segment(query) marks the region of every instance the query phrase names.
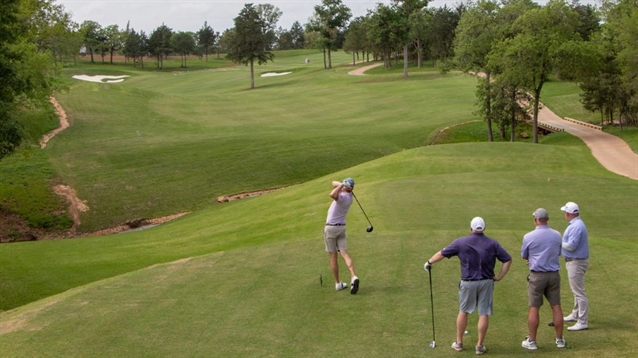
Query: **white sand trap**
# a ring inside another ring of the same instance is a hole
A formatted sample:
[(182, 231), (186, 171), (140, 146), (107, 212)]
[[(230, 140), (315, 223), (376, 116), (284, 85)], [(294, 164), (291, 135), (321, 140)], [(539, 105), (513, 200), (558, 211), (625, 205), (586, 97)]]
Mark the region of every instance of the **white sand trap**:
[(293, 73), (291, 72), (284, 72), (280, 73), (265, 73), (260, 76), (262, 77), (271, 77), (287, 75)]
[(85, 75), (76, 75), (72, 77), (75, 79), (92, 82), (103, 83), (116, 83), (123, 82), (125, 77), (126, 78), (131, 76), (126, 75), (118, 76), (103, 76), (97, 75), (93, 76)]

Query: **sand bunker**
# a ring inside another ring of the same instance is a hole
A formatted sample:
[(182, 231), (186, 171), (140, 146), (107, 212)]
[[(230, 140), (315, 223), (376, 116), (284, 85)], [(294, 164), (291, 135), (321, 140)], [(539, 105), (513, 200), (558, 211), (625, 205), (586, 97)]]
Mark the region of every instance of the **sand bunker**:
[(92, 82), (103, 83), (116, 83), (123, 82), (125, 77), (126, 78), (131, 76), (126, 75), (116, 76), (103, 76), (97, 75), (93, 76), (85, 75), (76, 75), (72, 77), (75, 79)]
[(262, 77), (268, 77), (281, 76), (290, 74), (293, 72), (284, 72), (280, 73), (265, 73), (260, 76)]

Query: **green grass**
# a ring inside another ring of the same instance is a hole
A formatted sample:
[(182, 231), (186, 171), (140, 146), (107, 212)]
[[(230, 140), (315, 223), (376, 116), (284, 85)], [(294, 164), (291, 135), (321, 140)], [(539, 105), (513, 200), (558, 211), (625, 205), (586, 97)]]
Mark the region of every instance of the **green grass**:
[[(406, 80), (395, 74), (364, 77), (346, 76), (351, 66), (336, 66), (347, 62), (350, 56), (339, 51), (333, 55), (334, 70), (323, 70), (322, 54), (303, 52), (297, 56), (284, 56), (275, 63), (257, 68), (256, 73), (295, 70), (294, 74), (275, 78), (256, 78), (256, 90), (247, 90), (250, 80), (245, 66), (201, 71), (149, 73), (128, 68), (121, 73), (133, 76), (121, 84), (76, 83), (68, 93), (59, 93), (58, 98), (67, 110), (72, 126), (52, 140), (47, 149), (52, 164), (66, 182), (75, 188), (80, 198), (87, 201), (90, 210), (82, 215), (81, 231), (91, 231), (119, 224), (138, 217), (156, 217), (208, 207), (218, 196), (300, 183), (356, 164), (429, 143), (438, 130), (446, 125), (473, 119), (472, 110), (474, 78), (461, 74), (441, 75), (425, 71)], [(303, 62), (305, 56), (312, 60), (309, 66)]]
[(595, 124), (600, 124), (600, 114), (597, 112), (591, 112), (584, 109), (580, 100), (580, 95), (581, 91), (577, 84), (572, 82), (551, 81), (544, 84), (541, 94), (541, 102), (551, 109), (557, 115), (562, 118), (567, 117)]
[[(22, 238), (20, 225), (8, 218), (13, 215), (20, 217), (31, 229), (46, 229), (52, 232), (62, 232), (70, 227), (72, 223), (67, 214), (68, 206), (65, 201), (52, 192), (51, 187), (59, 182), (59, 178), (49, 162), (46, 153), (39, 149), (39, 141), (43, 135), (58, 127), (59, 121), (51, 103), (40, 104), (32, 103), (25, 104), (19, 112), (19, 121), (23, 129), (23, 143), (14, 154), (3, 158), (0, 162), (0, 220), (0, 237), (3, 241), (16, 240)], [(31, 232), (36, 236), (41, 234)]]
[[(559, 352), (554, 346), (552, 330), (543, 325), (539, 330), (540, 353), (552, 356), (633, 356), (638, 346), (632, 338), (638, 324), (631, 317), (636, 265), (637, 238), (638, 186), (636, 182), (607, 172), (593, 159), (586, 146), (578, 143), (566, 151), (563, 146), (516, 143), (472, 143), (443, 145), (407, 150), (263, 196), (212, 207), (150, 230), (97, 238), (3, 245), (1, 258), (3, 302), (16, 307), (40, 297), (45, 299), (0, 314), (0, 346), (8, 357), (54, 355), (79, 356), (285, 356), (334, 357), (344, 355), (337, 347), (347, 347), (361, 356), (449, 356), (453, 336), (459, 261), (454, 259), (436, 264), (433, 274), (438, 349), (427, 348), (431, 335), (427, 277), (422, 270), (423, 261), (457, 237), (466, 234), (470, 219), (478, 214), (486, 218), (488, 235), (498, 239), (515, 259), (509, 275), (495, 287), (495, 311), (486, 343), (490, 353), (511, 356), (528, 355), (519, 345), (526, 333), (526, 265), (518, 257), (523, 234), (532, 229), (531, 214), (539, 205), (549, 209), (551, 226), (562, 232), (567, 226), (558, 208), (568, 200), (579, 202), (590, 233), (592, 257), (586, 278), (591, 307), (590, 331), (566, 334), (568, 349)], [(365, 233), (366, 220), (355, 206), (349, 216), (349, 244), (363, 288), (357, 296), (334, 292), (320, 234), (329, 200), (330, 180), (352, 175), (357, 181), (357, 195), (375, 227), (374, 233)], [(468, 346), (476, 339), (476, 316), (470, 319)], [(564, 308), (572, 303), (566, 283), (563, 289)], [(542, 307), (541, 323), (550, 320), (549, 308)]]
[[(638, 186), (635, 181), (605, 171), (581, 140), (564, 132), (541, 138), (542, 146), (523, 141), (479, 143), (486, 126), (471, 115), (475, 82), (470, 76), (456, 74), (440, 75), (434, 67), (414, 71), (406, 81), (399, 70), (374, 69), (372, 76), (347, 77), (348, 65), (324, 71), (321, 53), (287, 53), (256, 73), (294, 71), (294, 76), (256, 79), (258, 88), (249, 92), (246, 67), (156, 72), (118, 65), (93, 66), (93, 74), (129, 74), (133, 77), (119, 85), (76, 83), (61, 97), (73, 126), (50, 142), (48, 149), (22, 158), (22, 168), (1, 161), (3, 173), (42, 173), (38, 183), (60, 174), (92, 208), (82, 221), (90, 229), (136, 215), (153, 216), (192, 208), (193, 214), (149, 230), (108, 236), (0, 245), (0, 350), (4, 356), (134, 357), (329, 357), (346, 355), (381, 357), (449, 356), (457, 307), (458, 260), (436, 264), (433, 275), (438, 349), (426, 348), (431, 338), (429, 290), (422, 266), (426, 259), (457, 237), (467, 234), (470, 219), (478, 214), (487, 220), (487, 234), (499, 240), (515, 259), (509, 275), (496, 285), (494, 314), (486, 342), (490, 355), (529, 356), (519, 345), (527, 332), (526, 265), (518, 258), (522, 236), (533, 228), (530, 215), (539, 205), (550, 210), (551, 226), (562, 232), (566, 226), (559, 209), (569, 199), (580, 204), (590, 235), (592, 256), (586, 284), (591, 306), (590, 331), (566, 334), (568, 349), (555, 349), (552, 330), (543, 324), (539, 330), (539, 354), (566, 357), (631, 357), (638, 353), (634, 308), (636, 260), (638, 249)], [(329, 200), (330, 181), (348, 176), (357, 179), (357, 195), (376, 229), (366, 234), (367, 221), (355, 206), (348, 218), (349, 245), (363, 287), (357, 296), (334, 292), (321, 233)], [(217, 195), (285, 184), (296, 184), (264, 196), (219, 205), (211, 204)], [(572, 301), (563, 271), (563, 307), (568, 310)], [(468, 347), (476, 340), (476, 316), (470, 318)], [(473, 142), (429, 146), (441, 128), (470, 121), (442, 132), (436, 143)], [(335, 63), (350, 63), (349, 54), (333, 53)], [(541, 322), (550, 321), (549, 308), (541, 309)], [(68, 77), (85, 69), (66, 69)]]
[(3, 161), (2, 170), (3, 174), (0, 178), (0, 209), (18, 214), (25, 218), (30, 225), (36, 228), (67, 229), (73, 224), (67, 216), (67, 203), (51, 191), (51, 187), (56, 181), (56, 174), (47, 161), (45, 153), (36, 149), (24, 149), (18, 154), (7, 157)]
[(624, 125), (622, 129), (620, 127), (616, 126), (611, 127), (609, 126), (604, 127), (605, 132), (612, 134), (619, 137), (625, 141), (631, 147), (634, 152), (638, 153), (638, 127), (634, 126), (628, 126)]

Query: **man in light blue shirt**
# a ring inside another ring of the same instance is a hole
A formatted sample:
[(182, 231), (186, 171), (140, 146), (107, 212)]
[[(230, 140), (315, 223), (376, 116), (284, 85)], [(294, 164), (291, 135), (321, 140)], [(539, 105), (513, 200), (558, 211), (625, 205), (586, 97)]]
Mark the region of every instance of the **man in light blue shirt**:
[(565, 348), (565, 341), (563, 335), (563, 314), (561, 306), (560, 283), (560, 264), (559, 259), (561, 252), (562, 238), (560, 233), (548, 226), (549, 214), (544, 208), (539, 208), (533, 213), (535, 229), (524, 236), (521, 251), (521, 257), (526, 260), (529, 267), (528, 285), (529, 307), (528, 320), (529, 336), (522, 343), (522, 347), (532, 350), (537, 350), (536, 340), (539, 323), (539, 311), (545, 297), (550, 305), (553, 313), (553, 325), (556, 331), (556, 338), (555, 342), (558, 348)]
[(566, 261), (566, 266), (570, 287), (574, 296), (574, 306), (571, 314), (563, 319), (567, 322), (576, 322), (576, 324), (566, 329), (569, 331), (578, 331), (588, 329), (588, 300), (585, 292), (584, 277), (588, 267), (589, 250), (588, 243), (588, 233), (585, 225), (579, 214), (579, 206), (573, 202), (567, 202), (561, 209), (564, 213), (566, 219), (569, 223), (563, 235), (562, 242), (562, 253)]

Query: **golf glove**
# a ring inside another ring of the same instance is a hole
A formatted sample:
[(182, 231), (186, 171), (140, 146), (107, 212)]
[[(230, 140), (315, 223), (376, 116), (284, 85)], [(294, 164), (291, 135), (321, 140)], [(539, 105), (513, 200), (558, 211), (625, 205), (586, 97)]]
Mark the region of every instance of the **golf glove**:
[(432, 268), (432, 264), (431, 264), (428, 259), (428, 261), (424, 264), (424, 270), (430, 272), (431, 268)]

